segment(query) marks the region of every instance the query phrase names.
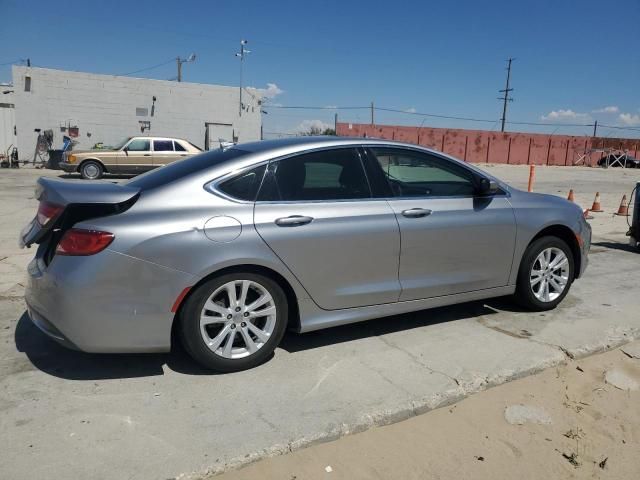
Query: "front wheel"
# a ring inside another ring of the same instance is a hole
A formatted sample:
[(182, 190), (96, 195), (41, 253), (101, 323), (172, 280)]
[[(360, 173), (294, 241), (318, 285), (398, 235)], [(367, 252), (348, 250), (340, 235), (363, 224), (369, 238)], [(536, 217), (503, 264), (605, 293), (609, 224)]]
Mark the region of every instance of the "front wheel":
[(88, 160), (83, 163), (80, 168), (81, 177), (88, 180), (93, 180), (101, 178), (103, 174), (104, 169), (101, 163), (92, 160)]
[(564, 241), (556, 237), (548, 236), (537, 239), (529, 245), (522, 259), (518, 276), (515, 297), (518, 303), (529, 310), (538, 311), (550, 310), (556, 307), (563, 299), (567, 295), (574, 277), (574, 259), (570, 248)]
[(205, 367), (220, 372), (231, 372), (251, 368), (266, 361), (280, 342), (285, 332), (288, 316), (287, 299), (281, 287), (273, 280), (265, 276), (252, 273), (231, 273), (209, 280), (197, 288), (186, 301), (180, 315), (180, 330), (184, 346), (193, 358)]

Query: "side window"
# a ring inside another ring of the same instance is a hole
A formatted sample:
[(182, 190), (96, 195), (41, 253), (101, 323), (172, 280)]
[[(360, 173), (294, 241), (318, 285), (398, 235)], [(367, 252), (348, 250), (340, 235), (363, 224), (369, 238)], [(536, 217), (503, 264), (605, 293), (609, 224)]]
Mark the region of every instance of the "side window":
[(175, 151), (179, 151), (184, 152), (187, 150), (178, 142), (176, 141), (172, 142), (174, 143)]
[(470, 171), (442, 158), (424, 153), (406, 150), (383, 148), (370, 148), (384, 173), (394, 195), (398, 197), (456, 196), (473, 196), (476, 190), (473, 175)]
[(153, 140), (153, 148), (155, 152), (173, 151), (173, 141), (171, 140)]
[(370, 198), (371, 194), (365, 173), (360, 158), (354, 148), (328, 150), (304, 154), (284, 159), (276, 162), (270, 166), (267, 184), (261, 191), (259, 200), (284, 201), (303, 201), (338, 200)]
[(225, 181), (218, 186), (218, 189), (230, 197), (241, 200), (250, 201), (255, 201), (266, 167), (266, 165), (262, 165), (246, 172), (244, 172), (230, 179)]
[(136, 151), (150, 151), (150, 140), (146, 139), (134, 139), (128, 144), (127, 149), (129, 151), (135, 152)]

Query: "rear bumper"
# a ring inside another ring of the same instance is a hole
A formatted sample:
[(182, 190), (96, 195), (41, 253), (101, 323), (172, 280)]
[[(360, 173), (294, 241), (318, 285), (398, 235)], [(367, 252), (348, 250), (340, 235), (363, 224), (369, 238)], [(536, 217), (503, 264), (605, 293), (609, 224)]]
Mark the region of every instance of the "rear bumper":
[(171, 348), (171, 330), (174, 314), (170, 311), (175, 299), (192, 280), (190, 275), (136, 259), (108, 250), (89, 257), (74, 257), (56, 256), (47, 267), (41, 257), (43, 246), (29, 265), (25, 297), (31, 319), (38, 328), (59, 343), (67, 347), (87, 352), (110, 353), (163, 352)]

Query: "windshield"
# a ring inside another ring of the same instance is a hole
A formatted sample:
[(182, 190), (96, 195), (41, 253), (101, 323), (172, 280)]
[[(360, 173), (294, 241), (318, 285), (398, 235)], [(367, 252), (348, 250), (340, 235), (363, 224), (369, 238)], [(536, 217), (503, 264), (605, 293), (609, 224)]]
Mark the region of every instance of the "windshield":
[(123, 148), (125, 144), (126, 144), (134, 137), (128, 137), (119, 142), (112, 147), (115, 150), (119, 150)]

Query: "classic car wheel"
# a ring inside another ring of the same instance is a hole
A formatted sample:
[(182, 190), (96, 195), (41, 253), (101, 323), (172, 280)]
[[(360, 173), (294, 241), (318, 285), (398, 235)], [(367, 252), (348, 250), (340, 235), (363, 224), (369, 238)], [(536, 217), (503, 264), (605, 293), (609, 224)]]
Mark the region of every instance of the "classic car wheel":
[(98, 179), (102, 177), (104, 169), (102, 165), (99, 162), (91, 160), (83, 162), (80, 168), (80, 171), (82, 178), (90, 180)]

